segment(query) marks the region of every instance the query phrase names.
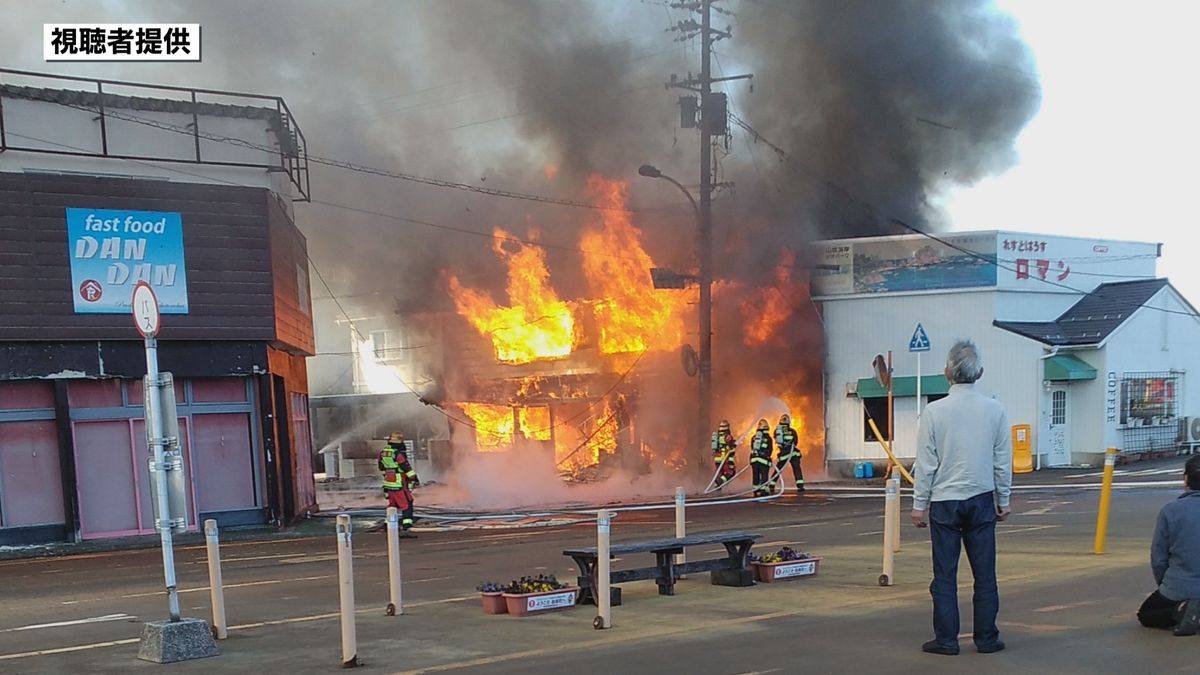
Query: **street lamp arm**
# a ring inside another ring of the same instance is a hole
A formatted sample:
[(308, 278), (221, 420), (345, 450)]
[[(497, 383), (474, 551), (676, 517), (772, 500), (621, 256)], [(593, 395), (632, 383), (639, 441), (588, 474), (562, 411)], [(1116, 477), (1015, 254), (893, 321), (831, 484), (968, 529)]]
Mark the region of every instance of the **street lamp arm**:
[(695, 215), (697, 222), (700, 220), (700, 214), (698, 205), (695, 199), (687, 189), (677, 180), (663, 173), (660, 177), (671, 183), (680, 189), (687, 197)]

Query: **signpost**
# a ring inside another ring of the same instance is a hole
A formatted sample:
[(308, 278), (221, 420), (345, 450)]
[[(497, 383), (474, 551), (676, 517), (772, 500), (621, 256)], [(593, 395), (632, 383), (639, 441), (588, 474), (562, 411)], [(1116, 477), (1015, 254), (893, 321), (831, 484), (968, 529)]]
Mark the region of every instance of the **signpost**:
[(138, 282), (132, 294), (131, 308), (135, 326), (144, 339), (147, 368), (144, 389), (144, 403), (147, 440), (152, 452), (150, 468), (155, 497), (155, 526), (160, 532), (165, 582), (168, 599), (169, 620), (165, 622), (147, 622), (143, 629), (138, 658), (163, 663), (213, 656), (218, 653), (207, 622), (200, 619), (181, 619), (173, 553), (173, 531), (183, 532), (187, 526), (186, 489), (175, 412), (173, 382), (169, 374), (160, 374), (158, 367), (157, 342), (160, 320), (158, 301), (153, 289), (146, 282)]
[(921, 354), (931, 350), (931, 344), (928, 336), (920, 323), (918, 323), (910, 340), (908, 348), (910, 352), (915, 352), (917, 360), (916, 379), (916, 395), (917, 417), (920, 418), (921, 412), (921, 387), (922, 383)]

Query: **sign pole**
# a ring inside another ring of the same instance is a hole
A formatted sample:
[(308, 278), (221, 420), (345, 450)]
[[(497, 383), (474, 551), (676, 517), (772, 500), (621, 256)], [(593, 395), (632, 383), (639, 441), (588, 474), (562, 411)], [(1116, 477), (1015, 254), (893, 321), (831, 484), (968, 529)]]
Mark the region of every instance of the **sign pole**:
[(152, 336), (146, 336), (145, 343), (147, 370), (147, 379), (151, 384), (151, 389), (156, 395), (145, 399), (146, 423), (150, 430), (151, 441), (156, 469), (155, 474), (156, 495), (159, 505), (159, 519), (156, 525), (160, 531), (166, 589), (168, 594), (170, 621), (175, 622), (180, 621), (180, 611), (173, 555), (173, 540), (169, 507), (167, 472), (165, 460), (162, 416), (159, 409), (157, 393), (160, 389), (160, 379), (157, 354), (157, 338)]
[(921, 388), (922, 380), (921, 358), (922, 352), (918, 351), (916, 354), (917, 365), (916, 380), (916, 395), (917, 417), (919, 421), (921, 414), (921, 400), (922, 392)]

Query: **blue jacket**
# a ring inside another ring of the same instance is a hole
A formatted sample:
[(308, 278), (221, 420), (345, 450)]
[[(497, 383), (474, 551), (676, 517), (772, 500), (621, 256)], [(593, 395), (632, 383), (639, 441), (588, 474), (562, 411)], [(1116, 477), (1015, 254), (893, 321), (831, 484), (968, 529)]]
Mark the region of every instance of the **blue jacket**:
[(1200, 491), (1188, 491), (1175, 500), (1163, 506), (1158, 517), (1151, 550), (1151, 567), (1160, 593), (1170, 600), (1183, 600), (1200, 598)]

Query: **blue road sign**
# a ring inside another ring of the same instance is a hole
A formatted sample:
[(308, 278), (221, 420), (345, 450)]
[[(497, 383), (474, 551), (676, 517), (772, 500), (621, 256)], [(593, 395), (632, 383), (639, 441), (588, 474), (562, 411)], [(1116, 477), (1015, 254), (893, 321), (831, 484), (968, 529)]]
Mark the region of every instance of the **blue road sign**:
[(908, 348), (910, 352), (919, 352), (930, 351), (931, 347), (930, 341), (925, 331), (919, 322), (910, 340)]

